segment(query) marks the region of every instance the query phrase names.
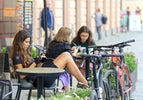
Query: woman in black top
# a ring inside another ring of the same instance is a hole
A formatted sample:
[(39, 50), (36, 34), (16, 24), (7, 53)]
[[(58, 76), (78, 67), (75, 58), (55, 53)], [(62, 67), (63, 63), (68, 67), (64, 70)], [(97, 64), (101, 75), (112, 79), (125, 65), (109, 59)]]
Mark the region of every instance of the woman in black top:
[[(40, 64), (39, 59), (31, 60), (30, 45), (31, 36), (30, 35), (27, 31), (23, 30), (21, 30), (16, 34), (14, 39), (13, 41), (12, 48), (11, 57), (13, 64), (16, 68), (31, 68), (36, 67), (36, 66), (39, 62)], [(86, 86), (88, 86), (88, 84), (85, 78), (83, 77), (78, 68), (74, 62), (73, 57), (72, 59), (71, 53), (67, 51), (68, 52), (64, 52), (56, 53), (56, 51), (61, 51), (56, 49), (56, 50), (49, 45), (48, 49), (47, 50), (47, 55), (46, 55), (48, 58), (52, 56), (47, 56), (51, 54), (54, 55), (56, 54), (54, 61), (51, 61), (47, 62), (48, 60), (44, 62), (43, 67), (53, 67), (62, 69), (67, 68), (70, 73), (80, 82), (81, 82)], [(68, 41), (69, 40), (71, 35), (71, 31), (70, 29), (66, 27), (62, 27), (54, 38), (55, 41), (58, 42), (65, 42), (66, 45)], [(48, 87), (51, 86), (58, 76), (59, 75), (53, 74), (55, 75), (49, 75), (44, 77), (44, 85)], [(32, 83), (27, 80), (31, 80), (31, 77), (23, 75), (20, 75), (20, 79), (26, 81), (28, 84), (31, 83), (31, 85), (35, 85), (37, 81), (34, 80), (37, 80), (33, 77)], [(63, 33), (66, 38), (63, 38), (63, 41), (58, 41), (61, 33), (62, 37), (63, 35), (62, 36)], [(76, 49), (75, 52), (72, 54), (76, 55)], [(50, 63), (49, 66), (47, 66), (47, 63)], [(54, 50), (54, 52), (50, 51), (50, 50)], [(67, 44), (66, 46), (65, 44), (65, 50), (66, 48)], [(19, 60), (19, 62), (16, 61)], [(52, 45), (52, 42), (51, 43)], [(48, 52), (49, 51), (49, 54)], [(14, 69), (15, 71), (15, 68)]]
[[(42, 66), (44, 67), (51, 66), (53, 64), (53, 60), (61, 54), (61, 53), (66, 52), (68, 52), (72, 57), (71, 48), (69, 44), (69, 41), (71, 33), (71, 30), (70, 29), (66, 27), (62, 27), (58, 32), (51, 42), (48, 44), (46, 55), (47, 59), (43, 64)], [(61, 81), (64, 87), (65, 92), (68, 92), (70, 89), (70, 75), (67, 69), (67, 67), (65, 67), (65, 69), (66, 73), (62, 75), (59, 76), (59, 78)], [(49, 80), (47, 79), (46, 79), (47, 81)]]

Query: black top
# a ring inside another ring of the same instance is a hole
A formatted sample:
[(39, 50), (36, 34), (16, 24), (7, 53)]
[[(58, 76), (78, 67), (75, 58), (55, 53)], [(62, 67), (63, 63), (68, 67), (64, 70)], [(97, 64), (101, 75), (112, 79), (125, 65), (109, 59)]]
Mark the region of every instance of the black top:
[[(14, 67), (15, 67), (16, 70), (18, 68), (16, 67), (15, 66), (15, 65), (20, 64), (22, 64), (21, 58), (21, 54), (19, 52), (15, 52), (12, 58)], [(27, 75), (25, 78), (27, 81), (32, 80), (30, 81), (35, 81), (36, 80), (36, 76)], [(31, 64), (32, 64), (34, 60), (31, 56)], [(23, 67), (24, 68), (25, 68), (24, 64)]]
[(60, 54), (64, 52), (69, 52), (72, 56), (71, 49), (71, 48), (68, 42), (60, 42), (52, 41), (49, 45), (47, 49), (47, 54), (45, 55), (49, 58), (55, 58), (60, 55)]
[[(44, 86), (49, 87), (55, 82), (56, 78), (58, 78), (58, 76), (59, 74), (55, 74), (53, 75), (53, 74), (48, 74), (48, 76), (43, 76), (44, 77)], [(14, 64), (14, 66), (18, 64), (22, 64), (22, 61), (21, 61), (21, 54), (19, 52), (14, 53), (12, 60), (13, 59), (13, 64)], [(26, 79), (27, 81), (32, 82), (32, 84), (36, 87), (37, 86), (37, 78), (36, 78), (37, 76), (34, 75), (27, 75), (24, 79)], [(31, 58), (31, 64), (34, 60)], [(56, 66), (51, 66), (56, 68)], [(22, 67), (25, 68), (25, 66)], [(18, 69), (15, 67), (15, 69)], [(33, 82), (32, 81), (33, 81)]]
[[(18, 64), (22, 64), (21, 58), (21, 54), (19, 52), (15, 52), (12, 58), (13, 60), (13, 64), (14, 66)], [(33, 58), (29, 58), (31, 59), (31, 65), (33, 63), (34, 59)], [(25, 66), (22, 67), (25, 68)]]
[[(65, 52), (69, 52), (71, 55), (72, 56), (71, 48), (69, 43), (67, 42), (60, 42), (52, 41), (49, 45), (47, 49), (46, 56), (48, 59), (44, 62), (43, 67), (49, 66), (49, 67), (54, 63), (52, 63), (55, 58), (59, 56), (61, 53)], [(74, 55), (73, 58), (75, 59)], [(52, 58), (53, 60), (51, 60)]]

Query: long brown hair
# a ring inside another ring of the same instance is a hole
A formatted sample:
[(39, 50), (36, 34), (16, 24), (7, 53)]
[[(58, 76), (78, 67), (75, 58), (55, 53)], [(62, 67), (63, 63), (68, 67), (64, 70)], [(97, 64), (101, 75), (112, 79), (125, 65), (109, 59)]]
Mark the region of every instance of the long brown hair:
[(92, 32), (90, 30), (87, 26), (82, 26), (77, 32), (75, 37), (71, 42), (72, 45), (74, 42), (81, 42), (81, 39), (80, 34), (83, 32), (85, 32), (89, 34), (89, 36), (86, 42), (88, 45), (91, 45), (91, 43), (94, 43), (92, 36)]
[(53, 40), (57, 41), (58, 42), (70, 42), (70, 36), (72, 32), (72, 31), (70, 28), (66, 27), (61, 27), (57, 33), (54, 37)]
[(31, 36), (27, 31), (23, 30), (19, 31), (18, 31), (15, 36), (12, 44), (12, 48), (10, 57), (11, 57), (12, 62), (13, 62), (13, 58), (12, 60), (14, 53), (18, 52), (16, 53), (20, 53), (21, 57), (22, 65), (25, 65), (23, 66), (28, 67), (31, 63), (31, 59), (30, 58), (31, 56), (30, 47), (29, 45), (28, 49), (25, 50), (23, 47), (23, 42), (24, 42), (26, 38), (31, 38)]

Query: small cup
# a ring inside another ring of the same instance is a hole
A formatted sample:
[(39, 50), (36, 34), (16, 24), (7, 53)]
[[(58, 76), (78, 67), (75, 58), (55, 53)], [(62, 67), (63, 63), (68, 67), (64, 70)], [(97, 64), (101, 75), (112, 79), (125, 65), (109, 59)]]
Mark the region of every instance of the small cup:
[(93, 48), (88, 48), (88, 50), (89, 54), (93, 54)]
[(81, 47), (80, 50), (81, 53), (86, 53), (86, 47)]

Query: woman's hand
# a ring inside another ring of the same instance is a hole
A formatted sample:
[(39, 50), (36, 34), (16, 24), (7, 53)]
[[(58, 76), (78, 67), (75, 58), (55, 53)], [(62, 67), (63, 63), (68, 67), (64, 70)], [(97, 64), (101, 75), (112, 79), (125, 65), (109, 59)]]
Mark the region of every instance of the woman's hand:
[(76, 54), (76, 57), (81, 57), (81, 54), (83, 53), (80, 52)]
[(95, 49), (94, 54), (98, 54), (99, 53), (97, 49), (96, 51)]
[(46, 54), (42, 54), (39, 58), (40, 62), (43, 62), (48, 58), (44, 55)]
[(71, 49), (73, 56), (76, 56), (78, 51), (78, 48), (75, 46), (71, 48)]
[(39, 57), (43, 58), (46, 58), (45, 54), (44, 54)]

